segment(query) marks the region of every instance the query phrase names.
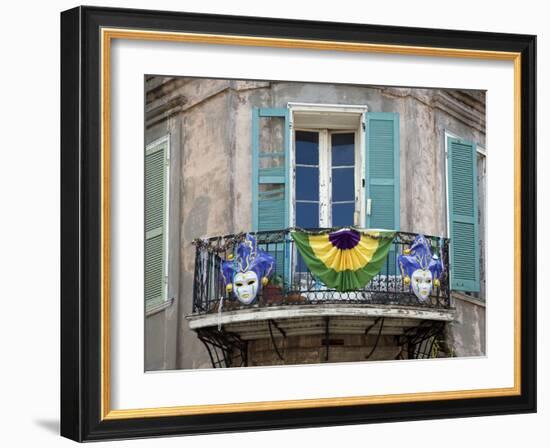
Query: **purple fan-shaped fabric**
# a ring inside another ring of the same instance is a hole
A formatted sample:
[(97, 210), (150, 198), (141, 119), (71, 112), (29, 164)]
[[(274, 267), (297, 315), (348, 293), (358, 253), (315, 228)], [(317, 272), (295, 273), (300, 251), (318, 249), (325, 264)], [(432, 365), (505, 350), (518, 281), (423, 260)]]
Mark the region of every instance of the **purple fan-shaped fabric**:
[(357, 231), (349, 229), (329, 233), (329, 241), (336, 247), (341, 250), (345, 250), (354, 248), (359, 242), (362, 236)]

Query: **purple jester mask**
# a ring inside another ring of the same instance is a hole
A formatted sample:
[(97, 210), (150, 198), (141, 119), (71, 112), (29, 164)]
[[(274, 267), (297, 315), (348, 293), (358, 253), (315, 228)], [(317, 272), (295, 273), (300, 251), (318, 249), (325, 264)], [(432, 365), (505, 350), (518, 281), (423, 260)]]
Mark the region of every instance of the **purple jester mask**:
[(414, 293), (421, 302), (426, 301), (430, 295), (435, 283), (436, 287), (439, 283), (439, 279), (443, 270), (443, 264), (436, 254), (432, 255), (429, 243), (423, 235), (417, 235), (407, 254), (399, 255), (398, 260), (400, 270), (406, 284), (410, 284)]
[(227, 260), (222, 263), (221, 269), (227, 293), (233, 292), (239, 301), (246, 305), (251, 304), (256, 298), (261, 287), (267, 283), (275, 265), (275, 260), (273, 256), (266, 252), (258, 249), (256, 240), (252, 235), (247, 234), (243, 242), (239, 243), (236, 249), (236, 254), (232, 260)]

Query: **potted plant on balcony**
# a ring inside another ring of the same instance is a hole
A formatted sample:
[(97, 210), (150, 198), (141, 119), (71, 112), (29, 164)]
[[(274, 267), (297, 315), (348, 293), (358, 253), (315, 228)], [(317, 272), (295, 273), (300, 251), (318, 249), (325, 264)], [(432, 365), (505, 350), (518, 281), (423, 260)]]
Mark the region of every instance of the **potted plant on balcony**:
[(262, 292), (262, 296), (261, 300), (263, 305), (268, 306), (276, 304), (281, 304), (284, 300), (284, 293), (283, 288), (284, 284), (283, 279), (281, 275), (274, 275), (268, 283), (263, 287)]
[(303, 302), (305, 299), (300, 293), (294, 293), (285, 295), (284, 286), (284, 281), (281, 275), (275, 275), (263, 289), (261, 303), (264, 306), (268, 306), (288, 304)]

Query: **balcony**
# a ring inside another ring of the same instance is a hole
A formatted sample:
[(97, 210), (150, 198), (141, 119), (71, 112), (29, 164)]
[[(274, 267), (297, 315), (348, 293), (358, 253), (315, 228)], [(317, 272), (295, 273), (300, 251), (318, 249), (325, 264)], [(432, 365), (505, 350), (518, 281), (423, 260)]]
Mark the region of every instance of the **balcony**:
[[(225, 367), (323, 362), (356, 361), (368, 359), (402, 359), (434, 357), (434, 341), (441, 340), (446, 322), (454, 320), (454, 310), (450, 306), (448, 249), (449, 239), (425, 235), (427, 247), (443, 261), (443, 269), (429, 295), (421, 300), (413, 293), (410, 283), (404, 279), (397, 265), (399, 254), (407, 254), (417, 235), (412, 233), (397, 232), (390, 243), (388, 255), (377, 274), (363, 288), (343, 292), (327, 287), (311, 273), (301, 256), (291, 235), (291, 229), (285, 230), (253, 233), (259, 248), (275, 258), (275, 268), (268, 283), (260, 289), (256, 299), (249, 305), (243, 304), (227, 291), (221, 270), (222, 262), (231, 259), (237, 246), (246, 239), (246, 234), (229, 235), (196, 240), (195, 275), (193, 293), (193, 313), (187, 316), (190, 329), (194, 331), (207, 349), (213, 367)], [(360, 353), (368, 349), (366, 357)]]
[[(417, 234), (402, 232), (397, 232), (385, 263), (380, 272), (363, 289), (345, 292), (341, 292), (328, 288), (313, 276), (298, 253), (288, 230), (251, 233), (256, 237), (259, 248), (271, 254), (276, 259), (276, 270), (268, 285), (259, 292), (257, 301), (252, 307), (259, 308), (302, 305), (351, 304), (418, 307), (428, 309), (449, 309), (448, 239), (434, 236), (426, 236), (434, 253), (442, 259), (444, 268), (439, 287), (433, 289), (428, 301), (420, 301), (405, 282), (397, 267), (397, 256), (412, 244)], [(217, 313), (222, 296), (224, 310), (248, 309), (252, 305), (243, 305), (227, 296), (220, 269), (222, 261), (228, 259), (234, 252), (234, 247), (244, 239), (245, 234), (237, 234), (196, 240), (195, 272), (193, 298), (193, 314)]]

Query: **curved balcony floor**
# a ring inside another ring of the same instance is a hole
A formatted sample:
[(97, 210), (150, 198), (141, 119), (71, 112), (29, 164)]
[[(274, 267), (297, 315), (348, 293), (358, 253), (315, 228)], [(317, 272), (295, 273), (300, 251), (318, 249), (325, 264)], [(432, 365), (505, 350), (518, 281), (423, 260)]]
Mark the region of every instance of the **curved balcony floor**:
[(455, 309), (388, 305), (340, 304), (310, 304), (272, 307), (256, 307), (203, 314), (192, 314), (187, 316), (190, 328), (195, 331), (212, 327), (223, 326), (224, 330), (238, 334), (244, 340), (259, 339), (270, 336), (269, 322), (275, 323), (277, 330), (288, 336), (311, 335), (322, 334), (326, 331), (327, 321), (330, 328), (330, 334), (362, 334), (381, 317), (385, 318), (382, 335), (399, 335), (404, 333), (407, 329), (417, 327), (428, 321), (449, 322), (453, 321), (455, 317)]

